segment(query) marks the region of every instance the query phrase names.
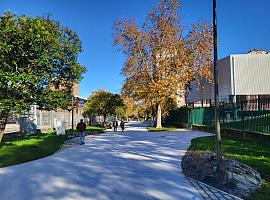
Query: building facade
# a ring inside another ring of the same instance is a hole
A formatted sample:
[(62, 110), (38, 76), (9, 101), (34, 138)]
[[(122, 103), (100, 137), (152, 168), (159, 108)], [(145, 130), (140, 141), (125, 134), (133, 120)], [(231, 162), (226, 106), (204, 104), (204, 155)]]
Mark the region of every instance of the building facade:
[[(219, 93), (220, 99), (227, 100), (235, 102), (244, 99), (250, 99), (270, 96), (270, 86), (269, 82), (270, 74), (270, 55), (268, 52), (255, 50), (250, 52), (246, 54), (238, 54), (230, 55), (218, 61), (217, 69), (219, 74), (218, 80), (219, 88)], [(206, 101), (214, 98), (214, 87), (213, 83), (209, 83), (204, 80), (199, 83), (193, 83), (191, 92), (188, 95), (187, 99), (188, 103)]]

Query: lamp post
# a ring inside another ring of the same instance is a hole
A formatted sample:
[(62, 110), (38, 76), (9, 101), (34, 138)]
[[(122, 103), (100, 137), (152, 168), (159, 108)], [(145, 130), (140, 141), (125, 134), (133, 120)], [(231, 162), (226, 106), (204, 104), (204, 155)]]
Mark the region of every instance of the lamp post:
[(71, 108), (72, 116), (71, 114), (72, 120), (71, 119), (72, 122), (72, 132), (73, 134), (74, 124), (74, 98), (72, 95), (72, 110)]
[(69, 125), (68, 129), (69, 128), (71, 123), (70, 116), (70, 111), (72, 110), (72, 106), (68, 105), (67, 109), (69, 113), (69, 122), (68, 127)]
[(73, 111), (74, 105), (74, 98), (72, 95), (71, 100), (71, 106), (69, 105), (67, 109), (69, 112), (69, 114), (71, 110), (71, 127), (72, 131), (71, 131), (73, 134), (74, 122), (74, 109)]
[(216, 10), (216, 0), (213, 0), (213, 18), (214, 46), (214, 83), (215, 93), (214, 97), (215, 103), (215, 122), (216, 142), (216, 147), (217, 167), (217, 173), (220, 174), (224, 173), (224, 169), (222, 157), (221, 147), (221, 143), (220, 124), (220, 119), (219, 102), (219, 98), (218, 79), (217, 58), (217, 29)]

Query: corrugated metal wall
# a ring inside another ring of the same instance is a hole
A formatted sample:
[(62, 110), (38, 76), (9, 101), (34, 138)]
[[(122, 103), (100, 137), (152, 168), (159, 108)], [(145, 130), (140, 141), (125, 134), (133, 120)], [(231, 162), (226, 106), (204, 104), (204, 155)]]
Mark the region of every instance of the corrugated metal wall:
[(218, 61), (218, 67), (217, 65), (219, 76), (219, 96), (222, 98), (227, 97), (227, 96), (232, 94), (232, 83), (231, 58), (232, 57), (228, 56)]
[[(240, 54), (238, 55), (231, 55), (222, 59), (218, 61), (219, 83), (219, 94), (222, 99), (226, 98), (230, 95), (270, 95), (270, 54)], [(195, 102), (210, 99), (214, 99), (214, 89), (213, 85), (209, 84), (205, 81), (202, 81), (200, 85), (193, 83), (192, 86), (192, 90), (188, 96), (188, 102)]]
[(234, 77), (235, 85), (235, 95), (261, 95), (270, 94), (270, 55), (266, 54), (258, 55), (248, 54), (244, 54), (242, 55), (234, 55), (232, 56), (234, 61), (233, 66), (234, 64), (234, 69), (235, 79)]
[[(219, 87), (220, 97), (224, 96), (224, 97), (229, 95), (232, 94), (231, 79), (230, 57), (231, 56), (228, 56), (218, 61), (218, 65), (217, 67), (219, 71)], [(214, 99), (214, 88), (213, 83), (211, 84), (204, 80), (200, 80), (200, 84), (198, 84), (194, 82), (192, 85), (192, 91), (189, 93), (188, 98), (188, 102), (195, 102), (203, 100)]]

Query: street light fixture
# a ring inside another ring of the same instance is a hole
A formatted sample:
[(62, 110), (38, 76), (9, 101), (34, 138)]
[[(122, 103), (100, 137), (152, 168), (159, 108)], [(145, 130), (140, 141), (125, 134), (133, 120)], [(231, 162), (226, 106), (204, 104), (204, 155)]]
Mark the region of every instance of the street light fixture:
[(67, 110), (70, 112), (72, 108), (72, 106), (68, 105)]

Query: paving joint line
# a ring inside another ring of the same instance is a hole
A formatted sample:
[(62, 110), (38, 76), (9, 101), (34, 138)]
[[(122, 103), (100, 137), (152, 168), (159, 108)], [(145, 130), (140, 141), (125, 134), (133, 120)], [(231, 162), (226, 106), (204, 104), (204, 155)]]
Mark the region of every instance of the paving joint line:
[[(199, 181), (189, 177), (186, 178), (190, 181), (190, 182), (197, 190), (205, 200), (209, 199), (209, 198), (213, 200), (244, 200), (238, 197), (228, 193), (216, 188)], [(217, 193), (221, 195), (221, 197), (219, 197), (215, 194)], [(208, 189), (207, 190), (202, 187), (203, 186)], [(204, 196), (207, 195), (207, 197)], [(213, 197), (214, 195), (214, 199)], [(198, 189), (199, 188), (201, 189)]]

